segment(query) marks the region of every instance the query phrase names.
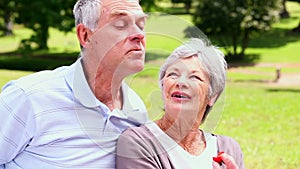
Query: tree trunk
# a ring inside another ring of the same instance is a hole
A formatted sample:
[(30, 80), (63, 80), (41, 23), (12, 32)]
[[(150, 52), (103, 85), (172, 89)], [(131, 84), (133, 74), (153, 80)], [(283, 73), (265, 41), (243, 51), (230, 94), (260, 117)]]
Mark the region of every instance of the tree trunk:
[(235, 35), (234, 34), (232, 38), (233, 50), (233, 57), (237, 57), (237, 36)]
[(290, 17), (289, 13), (286, 8), (286, 0), (282, 0), (282, 2), (281, 0), (283, 8), (282, 11), (280, 13), (280, 17), (283, 18), (289, 18)]
[(47, 24), (43, 24), (42, 23), (41, 28), (38, 32), (37, 30), (37, 39), (38, 49), (48, 49), (47, 41), (49, 36), (49, 31), (48, 33), (49, 26)]
[(4, 17), (5, 27), (4, 34), (5, 36), (9, 36), (13, 34), (13, 29), (12, 31), (13, 23), (11, 19), (11, 12), (6, 10), (7, 11), (3, 11), (5, 12)]
[(249, 35), (250, 34), (249, 30), (246, 29), (244, 33), (244, 36), (243, 36), (241, 48), (242, 48), (240, 54), (241, 59), (244, 59), (245, 51), (248, 46), (250, 38)]
[(190, 0), (186, 0), (185, 5), (186, 13), (189, 14), (190, 12), (192, 1)]

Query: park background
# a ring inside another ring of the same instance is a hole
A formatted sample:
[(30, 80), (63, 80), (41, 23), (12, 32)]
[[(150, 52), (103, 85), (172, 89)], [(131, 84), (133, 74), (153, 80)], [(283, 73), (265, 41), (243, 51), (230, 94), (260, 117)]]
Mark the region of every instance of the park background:
[[(300, 11), (299, 1), (280, 1), (279, 9), (273, 8), (268, 11), (278, 11), (278, 19), (270, 22), (271, 28), (263, 30), (251, 29), (255, 30), (248, 43), (247, 48), (243, 54), (233, 52), (233, 45), (228, 42), (223, 42), (215, 35), (219, 32), (208, 31), (211, 29), (203, 29), (208, 36), (226, 55), (229, 66), (227, 77), (227, 85), (224, 95), (221, 100), (221, 106), (216, 108), (221, 114), (213, 128), (213, 133), (231, 136), (239, 142), (244, 152), (246, 168), (257, 169), (271, 169), (275, 168), (286, 169), (299, 168), (300, 150), (300, 108), (299, 104), (300, 98), (300, 35), (299, 31)], [(10, 23), (0, 19), (1, 29), (4, 35), (0, 37), (0, 87), (9, 81), (42, 70), (50, 70), (63, 65), (68, 65), (78, 58), (79, 48), (74, 29), (74, 22), (64, 23), (72, 29), (62, 28), (54, 24), (49, 26), (46, 46), (39, 46), (37, 32), (42, 27), (40, 23), (44, 22), (33, 18), (40, 18), (39, 14), (32, 15), (26, 20), (33, 20), (33, 26), (20, 18), (22, 6), (20, 2), (37, 5), (36, 1), (5, 0), (0, 3), (0, 15), (5, 17), (5, 9), (12, 9)], [(147, 39), (147, 50), (145, 70), (128, 78), (127, 81), (130, 85), (142, 98), (146, 103), (150, 118), (155, 119), (161, 115), (160, 107), (161, 103), (158, 85), (158, 70), (168, 53), (180, 44), (172, 39), (161, 36), (150, 35)], [(168, 24), (164, 27), (167, 31), (175, 30), (182, 33), (180, 38), (187, 39), (183, 32), (188, 28), (183, 26), (190, 25), (208, 26), (195, 22), (197, 9), (201, 9), (200, 3), (205, 4), (206, 0), (192, 1), (142, 0), (144, 11), (154, 12), (158, 11), (170, 14), (188, 25), (174, 27)], [(50, 8), (41, 1), (39, 6), (29, 5), (25, 6), (28, 14), (32, 11), (37, 13), (41, 10)], [(61, 1), (57, 8), (72, 8), (75, 0), (69, 0), (63, 6)], [(154, 13), (149, 16), (148, 24), (155, 27), (157, 23)], [(260, 6), (267, 9), (270, 1), (275, 2), (276, 0), (264, 1), (262, 0)], [(224, 27), (220, 27), (226, 37), (230, 37)], [(216, 28), (221, 20), (212, 20)], [(230, 29), (235, 29), (232, 24), (224, 23)], [(13, 24), (11, 32), (6, 29), (10, 25), (5, 23)], [(278, 69), (280, 73), (280, 79), (276, 78)], [(234, 1), (222, 1), (229, 4)], [(209, 14), (211, 8), (205, 8)], [(212, 4), (217, 1), (206, 1)], [(248, 1), (255, 4), (256, 0)], [(239, 50), (242, 44), (237, 44)], [(162, 52), (156, 49), (165, 49)], [(252, 6), (248, 4), (247, 9)], [(200, 12), (199, 16), (204, 16)], [(242, 31), (247, 30), (243, 27)]]

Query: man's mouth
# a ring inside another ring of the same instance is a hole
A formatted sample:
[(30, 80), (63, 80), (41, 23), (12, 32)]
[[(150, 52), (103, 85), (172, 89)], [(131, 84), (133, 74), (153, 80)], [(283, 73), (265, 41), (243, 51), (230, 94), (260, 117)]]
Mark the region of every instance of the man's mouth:
[(143, 50), (140, 48), (135, 48), (130, 50), (126, 53), (135, 52), (139, 52)]

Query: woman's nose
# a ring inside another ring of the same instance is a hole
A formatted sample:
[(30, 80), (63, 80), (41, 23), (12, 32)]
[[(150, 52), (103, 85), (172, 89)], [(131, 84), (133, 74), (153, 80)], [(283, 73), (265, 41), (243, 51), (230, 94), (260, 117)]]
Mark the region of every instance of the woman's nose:
[(177, 79), (177, 85), (176, 83), (177, 87), (181, 88), (186, 87), (188, 86), (187, 81), (187, 79), (183, 77), (181, 77)]

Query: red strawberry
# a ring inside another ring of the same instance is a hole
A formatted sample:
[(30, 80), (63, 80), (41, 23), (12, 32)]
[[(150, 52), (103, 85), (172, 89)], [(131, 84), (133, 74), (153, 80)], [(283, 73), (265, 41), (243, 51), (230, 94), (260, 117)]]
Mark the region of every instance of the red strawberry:
[(218, 153), (217, 157), (213, 157), (213, 160), (218, 163), (220, 164), (218, 165), (221, 165), (223, 161), (221, 157), (221, 153), (222, 154), (225, 152), (222, 152)]

